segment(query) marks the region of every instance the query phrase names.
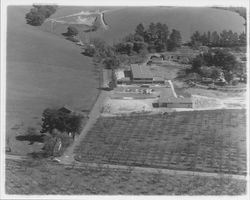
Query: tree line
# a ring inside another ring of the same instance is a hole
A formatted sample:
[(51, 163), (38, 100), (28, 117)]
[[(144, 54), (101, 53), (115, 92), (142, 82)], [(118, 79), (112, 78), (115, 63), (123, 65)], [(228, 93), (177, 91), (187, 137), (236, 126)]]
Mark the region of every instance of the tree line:
[(53, 14), (55, 13), (58, 7), (59, 6), (53, 5), (33, 5), (33, 8), (31, 8), (29, 13), (27, 13), (25, 17), (27, 24), (34, 26), (39, 26), (43, 24), (43, 22)]
[(182, 39), (179, 31), (174, 29), (170, 32), (168, 26), (159, 22), (157, 23), (153, 23), (152, 21), (146, 29), (142, 23), (141, 23), (135, 28), (135, 32), (130, 34), (123, 39), (120, 43), (116, 44), (116, 50), (122, 54), (125, 54), (130, 55), (135, 53), (139, 53), (143, 51), (149, 52), (151, 53), (156, 52), (171, 51), (176, 49), (176, 48), (181, 46)]
[(94, 61), (98, 63), (102, 63), (106, 68), (112, 68), (117, 67), (123, 64), (139, 63), (144, 61), (148, 52), (153, 53), (155, 52), (172, 51), (181, 46), (182, 41), (180, 31), (173, 29), (170, 33), (167, 25), (159, 22), (157, 23), (150, 23), (146, 29), (142, 23), (137, 25), (134, 32), (122, 38), (120, 42), (110, 45), (106, 44), (105, 41), (96, 38), (91, 41), (92, 46), (90, 45), (86, 48), (84, 54), (94, 57)]
[(202, 34), (198, 31), (197, 31), (194, 33), (192, 35), (190, 39), (191, 40), (190, 45), (194, 47), (200, 46), (202, 45), (212, 47), (230, 47), (246, 45), (246, 35), (243, 31), (242, 33), (238, 35), (238, 33), (234, 32), (231, 30), (224, 30), (220, 33), (219, 33), (216, 31), (211, 32), (209, 31)]

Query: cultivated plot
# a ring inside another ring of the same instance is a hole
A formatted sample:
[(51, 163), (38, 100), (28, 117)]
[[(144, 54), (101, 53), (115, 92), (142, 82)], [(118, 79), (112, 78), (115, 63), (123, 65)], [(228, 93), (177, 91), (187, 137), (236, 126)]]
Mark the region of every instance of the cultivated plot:
[(245, 110), (213, 110), (170, 113), (166, 115), (131, 116), (100, 118), (95, 125), (90, 131), (77, 149), (77, 159), (83, 162), (106, 163), (125, 165), (140, 166), (172, 169), (235, 174), (246, 175), (246, 115)]

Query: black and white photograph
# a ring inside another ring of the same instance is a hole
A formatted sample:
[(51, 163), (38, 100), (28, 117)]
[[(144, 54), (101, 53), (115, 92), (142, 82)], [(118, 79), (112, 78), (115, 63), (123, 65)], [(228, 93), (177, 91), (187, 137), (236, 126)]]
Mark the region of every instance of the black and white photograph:
[(249, 29), (249, 4), (248, 0), (186, 1), (114, 1), (110, 2), (64, 1), (12, 1), (2, 0), (1, 6), (1, 199), (49, 199), (126, 198), (193, 198), (197, 196), (215, 198), (219, 199), (223, 197), (245, 199), (249, 198)]

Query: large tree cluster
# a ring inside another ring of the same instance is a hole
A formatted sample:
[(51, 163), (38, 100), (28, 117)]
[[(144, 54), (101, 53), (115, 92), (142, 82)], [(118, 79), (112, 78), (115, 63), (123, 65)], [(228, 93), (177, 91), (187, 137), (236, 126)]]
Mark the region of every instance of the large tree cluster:
[(27, 24), (29, 24), (33, 26), (39, 26), (43, 24), (43, 22), (53, 14), (56, 12), (57, 8), (57, 6), (53, 5), (33, 5), (33, 8), (31, 8), (30, 12), (25, 15), (27, 16), (25, 16)]
[(133, 55), (132, 54), (148, 51), (151, 52), (162, 52), (168, 50), (173, 50), (181, 46), (181, 35), (179, 31), (174, 29), (173, 29), (171, 33), (170, 32), (168, 26), (159, 22), (157, 23), (150, 23), (148, 27), (146, 29), (142, 23), (141, 23), (136, 27), (135, 32), (125, 37), (122, 42), (118, 43), (116, 46), (117, 51), (123, 54)]
[(207, 53), (202, 54), (193, 59), (192, 63), (192, 67), (190, 72), (194, 72), (200, 74), (201, 76), (216, 79), (218, 78), (220, 72), (224, 72), (225, 78), (229, 83), (231, 81), (233, 77), (231, 75), (235, 72), (237, 71), (238, 63), (234, 55), (224, 50), (216, 50), (214, 51), (210, 51)]

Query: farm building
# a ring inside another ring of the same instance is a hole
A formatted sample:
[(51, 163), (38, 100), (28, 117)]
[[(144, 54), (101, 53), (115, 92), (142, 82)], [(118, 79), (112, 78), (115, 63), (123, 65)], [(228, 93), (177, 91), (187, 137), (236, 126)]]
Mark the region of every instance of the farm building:
[(167, 97), (167, 98), (164, 96), (160, 96), (158, 103), (159, 108), (160, 107), (175, 108), (191, 108), (193, 107), (192, 103), (192, 99), (190, 98), (183, 98)]
[(157, 76), (153, 76), (152, 72), (151, 72), (149, 67), (145, 65), (140, 65), (135, 64), (131, 65), (131, 78), (133, 83), (154, 83), (163, 84), (165, 83), (165, 79), (163, 77)]
[(188, 63), (190, 60), (191, 59), (195, 58), (200, 52), (199, 50), (194, 50), (188, 47), (182, 47), (177, 50), (178, 51), (168, 52), (162, 53), (162, 55), (164, 58), (164, 60), (167, 60), (179, 62), (183, 62)]
[(163, 56), (160, 54), (153, 54), (150, 58), (151, 61), (163, 61)]
[(144, 65), (133, 64), (130, 66), (130, 70), (117, 71), (116, 74), (117, 84), (134, 84), (132, 83), (139, 84), (165, 84), (166, 82), (166, 80), (160, 75), (162, 74), (153, 75), (149, 67), (150, 66)]
[(153, 81), (153, 76), (151, 72), (150, 73), (150, 69), (146, 66), (144, 66), (136, 64), (132, 64), (131, 67), (132, 77), (131, 77), (133, 82), (138, 83), (152, 83)]
[(161, 93), (159, 98), (158, 102), (153, 105), (154, 107), (158, 107), (175, 108), (192, 108), (192, 99), (190, 98), (177, 98), (175, 97), (171, 88), (164, 88)]
[(103, 74), (102, 72), (103, 76), (103, 79), (102, 77), (103, 81), (102, 80), (103, 84), (102, 82), (102, 88), (109, 88), (110, 86), (111, 81), (112, 83), (112, 70), (108, 69), (103, 69)]

